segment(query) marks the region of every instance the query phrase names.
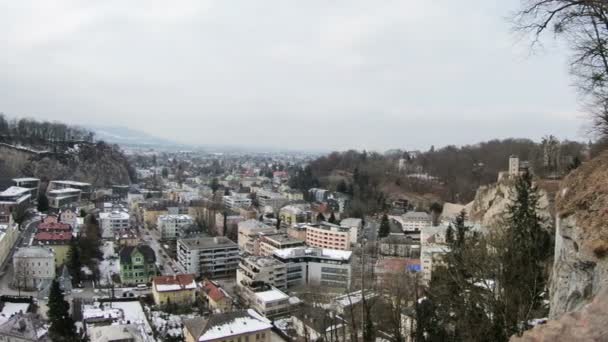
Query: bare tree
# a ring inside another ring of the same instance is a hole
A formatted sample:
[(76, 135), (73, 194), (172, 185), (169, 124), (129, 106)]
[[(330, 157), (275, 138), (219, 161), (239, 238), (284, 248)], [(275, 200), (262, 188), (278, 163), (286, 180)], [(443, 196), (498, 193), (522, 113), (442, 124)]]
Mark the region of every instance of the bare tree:
[(535, 43), (539, 40), (540, 36), (547, 31), (551, 31), (557, 36), (565, 39), (572, 50), (570, 65), (572, 74), (576, 80), (576, 85), (581, 93), (586, 97), (586, 101), (593, 119), (593, 127), (595, 132), (602, 136), (608, 136), (608, 3), (604, 0), (525, 0), (523, 9), (517, 16), (517, 28), (522, 31), (533, 35)]
[(29, 289), (29, 284), (33, 282), (30, 274), (31, 272), (31, 268), (27, 261), (23, 259), (19, 259), (15, 261), (14, 268), (14, 278), (13, 276), (14, 286), (19, 290), (19, 297), (21, 294), (21, 290)]

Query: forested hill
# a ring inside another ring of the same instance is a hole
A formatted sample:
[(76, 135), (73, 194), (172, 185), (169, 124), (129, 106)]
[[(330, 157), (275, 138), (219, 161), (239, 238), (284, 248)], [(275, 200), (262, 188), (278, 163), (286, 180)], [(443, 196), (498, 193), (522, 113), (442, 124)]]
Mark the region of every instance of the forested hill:
[(425, 196), (430, 199), (435, 196), (442, 201), (466, 203), (472, 200), (479, 186), (495, 182), (499, 172), (507, 170), (509, 156), (516, 155), (523, 161), (528, 161), (535, 174), (542, 178), (560, 178), (587, 157), (590, 147), (579, 142), (561, 141), (551, 136), (538, 143), (528, 139), (516, 139), (494, 140), (460, 147), (448, 146), (438, 149), (432, 148), (425, 152), (393, 150), (384, 154), (353, 151), (335, 152), (317, 159), (304, 169), (292, 169), (293, 178), (291, 185), (304, 190), (313, 186), (317, 186), (352, 194), (355, 199), (354, 203), (362, 202), (362, 206), (380, 207), (385, 200), (400, 197)]
[(85, 129), (56, 122), (44, 122), (28, 119), (18, 119), (8, 120), (0, 113), (0, 187), (5, 187), (9, 185), (12, 178), (26, 176), (36, 177), (46, 181), (54, 179), (68, 179), (89, 182), (97, 186), (107, 186), (120, 183), (127, 184), (135, 180), (135, 173), (127, 158), (117, 146), (107, 144), (102, 141), (95, 141), (94, 133)]

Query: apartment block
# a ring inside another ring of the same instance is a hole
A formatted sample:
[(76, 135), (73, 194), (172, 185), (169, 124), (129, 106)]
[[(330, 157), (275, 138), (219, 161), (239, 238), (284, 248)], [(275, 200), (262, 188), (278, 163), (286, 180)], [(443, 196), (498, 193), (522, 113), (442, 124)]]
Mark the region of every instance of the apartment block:
[(195, 223), (192, 217), (188, 215), (160, 215), (157, 219), (157, 224), (156, 228), (161, 234), (161, 239), (176, 239), (181, 235), (181, 231), (185, 228), (192, 226)]
[(325, 222), (306, 226), (306, 244), (313, 247), (341, 250), (350, 250), (352, 241), (356, 241), (357, 230), (349, 227), (345, 227)]
[(243, 221), (238, 223), (238, 240), (237, 240), (239, 248), (244, 252), (255, 255), (259, 255), (259, 242), (262, 236), (268, 234), (276, 234), (276, 229), (260, 221), (251, 219), (252, 220)]
[(237, 271), (237, 284), (242, 285), (249, 285), (255, 282), (262, 282), (283, 290), (287, 288), (286, 267), (284, 263), (272, 257), (264, 257), (260, 256), (246, 255), (240, 261)]
[(284, 233), (278, 233), (280, 234), (269, 235), (265, 235), (260, 238), (260, 255), (265, 256), (272, 256), (275, 250), (279, 250), (297, 247), (305, 246), (305, 242), (302, 240), (296, 239)]
[(241, 208), (247, 208), (251, 206), (252, 202), (251, 198), (246, 194), (233, 193), (233, 194), (227, 196), (223, 196), (223, 204), (227, 207), (234, 210)]
[(186, 238), (177, 240), (177, 249), (178, 261), (183, 268), (189, 273), (210, 278), (222, 277), (234, 275), (238, 266), (239, 260), (239, 250), (238, 245), (229, 239), (223, 236), (215, 237), (199, 236), (201, 237)]
[(352, 252), (346, 251), (318, 248), (299, 247), (290, 249), (276, 250), (273, 255), (278, 260), (284, 263), (287, 269), (287, 287), (310, 285), (325, 286), (335, 288), (349, 288), (351, 280), (351, 260)]

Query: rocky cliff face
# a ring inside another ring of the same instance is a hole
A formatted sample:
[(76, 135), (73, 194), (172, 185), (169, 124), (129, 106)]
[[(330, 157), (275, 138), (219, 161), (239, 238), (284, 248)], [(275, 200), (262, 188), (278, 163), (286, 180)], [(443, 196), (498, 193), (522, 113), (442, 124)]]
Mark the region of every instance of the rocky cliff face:
[(551, 306), (550, 317), (555, 318), (569, 311), (579, 309), (598, 293), (608, 280), (608, 152), (585, 164), (565, 178), (556, 199), (557, 213), (555, 258), (551, 285)]
[[(509, 204), (513, 201), (515, 181), (506, 177), (496, 183), (480, 187), (476, 193), (474, 201), (467, 205), (466, 209), (472, 221), (480, 223), (483, 227), (492, 228), (501, 224)], [(543, 187), (539, 187), (539, 195), (540, 193), (538, 213), (545, 219), (545, 224), (548, 229), (553, 227), (552, 205), (549, 193)]]
[(608, 151), (602, 155), (584, 164), (565, 178), (556, 197), (556, 241), (553, 271), (550, 287), (550, 321), (527, 332), (521, 337), (513, 337), (511, 341), (558, 341), (606, 341), (608, 334)]
[(94, 144), (80, 144), (62, 152), (40, 152), (4, 144), (0, 144), (0, 185), (7, 186), (12, 178), (23, 176), (33, 176), (43, 180), (66, 179), (88, 182), (98, 187), (108, 186), (112, 184), (128, 184), (133, 180), (134, 173), (127, 159), (118, 148), (103, 143)]

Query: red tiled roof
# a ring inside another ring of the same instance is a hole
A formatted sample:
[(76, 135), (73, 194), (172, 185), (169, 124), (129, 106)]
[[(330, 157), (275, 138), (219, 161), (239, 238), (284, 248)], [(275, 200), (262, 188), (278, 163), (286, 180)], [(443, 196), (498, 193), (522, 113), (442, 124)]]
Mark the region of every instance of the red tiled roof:
[(208, 280), (204, 280), (206, 281), (203, 281), (203, 290), (207, 295), (209, 297), (214, 301), (216, 302), (225, 298), (226, 296), (225, 292), (218, 286), (212, 282)]
[(51, 215), (44, 217), (42, 221), (44, 223), (47, 223), (58, 222), (58, 220), (57, 216)]
[(70, 225), (66, 223), (56, 222), (49, 222), (45, 223), (41, 223), (38, 225), (38, 229), (41, 230), (69, 230), (71, 229)]
[(195, 278), (193, 274), (178, 274), (180, 275), (164, 276), (157, 276), (153, 278), (153, 285), (157, 291), (165, 292), (166, 291), (180, 291), (186, 289), (192, 290), (196, 288)]
[(40, 232), (36, 234), (34, 239), (38, 241), (64, 241), (69, 242), (72, 238), (72, 234), (70, 233), (64, 233), (62, 232), (60, 233), (44, 232)]

